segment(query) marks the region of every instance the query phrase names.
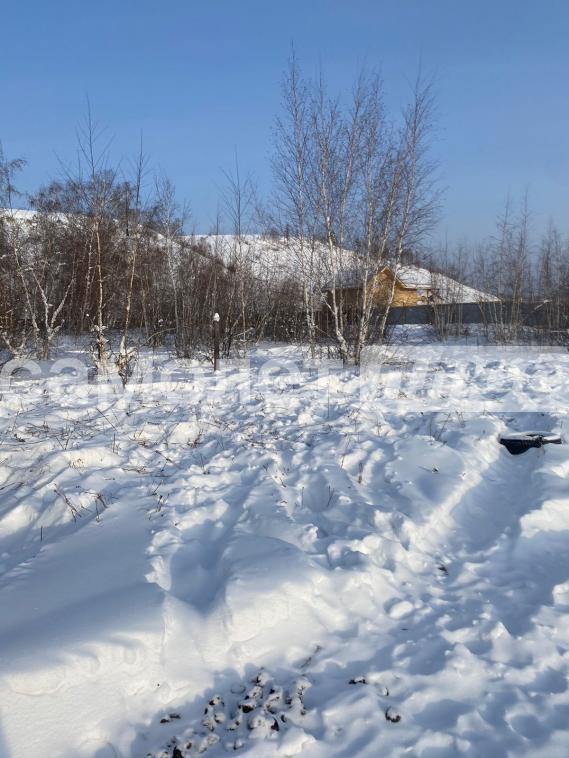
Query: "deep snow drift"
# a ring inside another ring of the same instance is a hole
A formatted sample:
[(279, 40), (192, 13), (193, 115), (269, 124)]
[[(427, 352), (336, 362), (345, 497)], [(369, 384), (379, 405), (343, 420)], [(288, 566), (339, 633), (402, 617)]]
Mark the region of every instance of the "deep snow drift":
[(551, 446), (513, 457), (497, 441), (499, 432), (538, 428), (563, 434), (569, 376), (569, 354), (423, 345), (399, 351), (381, 370), (372, 359), (361, 377), (327, 363), (308, 365), (294, 347), (267, 346), (251, 351), (251, 365), (228, 366), (214, 383), (210, 368), (191, 368), (160, 354), (146, 354), (126, 393), (45, 364), (40, 378), (0, 376), (0, 756), (74, 757), (224, 755), (227, 751), (256, 756), (480, 756), (569, 754), (569, 445)]

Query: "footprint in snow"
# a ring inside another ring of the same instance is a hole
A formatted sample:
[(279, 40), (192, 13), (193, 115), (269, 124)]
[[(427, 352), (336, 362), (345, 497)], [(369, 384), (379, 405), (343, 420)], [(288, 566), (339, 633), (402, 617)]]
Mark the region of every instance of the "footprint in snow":
[(411, 614), (415, 609), (413, 605), (409, 601), (403, 600), (395, 603), (389, 607), (388, 614), (392, 619), (400, 619), (405, 617)]

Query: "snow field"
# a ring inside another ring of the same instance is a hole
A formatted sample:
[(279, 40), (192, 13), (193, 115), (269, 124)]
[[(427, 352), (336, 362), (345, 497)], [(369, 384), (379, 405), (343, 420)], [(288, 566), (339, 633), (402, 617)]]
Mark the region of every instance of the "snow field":
[[(434, 377), (415, 394), (410, 371), (405, 382), (390, 381), (390, 367), (368, 368), (364, 381), (353, 372), (301, 370), (302, 356), (291, 346), (262, 346), (252, 352), (252, 384), (242, 367), (228, 367), (214, 386), (211, 373), (177, 362), (163, 381), (156, 370), (168, 356), (147, 354), (126, 394), (87, 384), (79, 377), (18, 378), (3, 387), (0, 418), (0, 756), (151, 756), (222, 755), (236, 750), (246, 755), (361, 756), (394, 755), (440, 756), (567, 755), (569, 712), (567, 673), (569, 661), (569, 458), (565, 444), (512, 456), (496, 441), (500, 431), (536, 428), (563, 433), (569, 361), (565, 354), (511, 354), (498, 348), (481, 351), (420, 347)], [(401, 363), (411, 362), (418, 348), (409, 348)]]

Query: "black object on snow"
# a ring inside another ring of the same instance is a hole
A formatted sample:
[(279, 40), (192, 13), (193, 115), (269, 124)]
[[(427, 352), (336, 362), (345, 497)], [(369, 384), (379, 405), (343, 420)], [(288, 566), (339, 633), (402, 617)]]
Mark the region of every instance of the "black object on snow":
[(526, 431), (528, 432), (500, 434), (498, 439), (500, 443), (505, 446), (512, 455), (519, 455), (531, 448), (539, 448), (546, 444), (561, 444), (561, 437), (553, 433), (541, 431)]

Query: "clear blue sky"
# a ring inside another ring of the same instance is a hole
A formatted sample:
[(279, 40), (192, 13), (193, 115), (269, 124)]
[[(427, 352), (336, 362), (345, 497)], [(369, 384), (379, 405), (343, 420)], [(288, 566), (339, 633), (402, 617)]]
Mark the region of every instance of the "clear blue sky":
[(133, 155), (142, 129), (147, 153), (175, 182), (179, 194), (191, 202), (197, 231), (208, 230), (215, 216), (222, 169), (231, 165), (236, 147), (242, 167), (253, 172), (262, 191), (269, 188), (270, 129), (279, 104), (279, 82), (293, 41), (306, 73), (315, 74), (321, 64), (332, 87), (347, 87), (362, 64), (381, 67), (393, 107), (402, 102), (420, 59), (424, 70), (436, 75), (439, 107), (439, 131), (436, 148), (446, 192), (440, 235), (475, 239), (489, 233), (508, 192), (520, 198), (527, 186), (537, 228), (553, 217), (564, 232), (569, 232), (569, 0), (204, 0), (85, 0), (29, 0), (1, 3), (2, 50), (0, 70), (0, 138), (9, 157), (23, 156), (30, 162), (22, 181), (29, 191), (58, 173), (57, 155), (67, 163), (73, 161), (75, 129), (84, 114), (87, 93), (98, 121), (107, 126), (115, 155)]

